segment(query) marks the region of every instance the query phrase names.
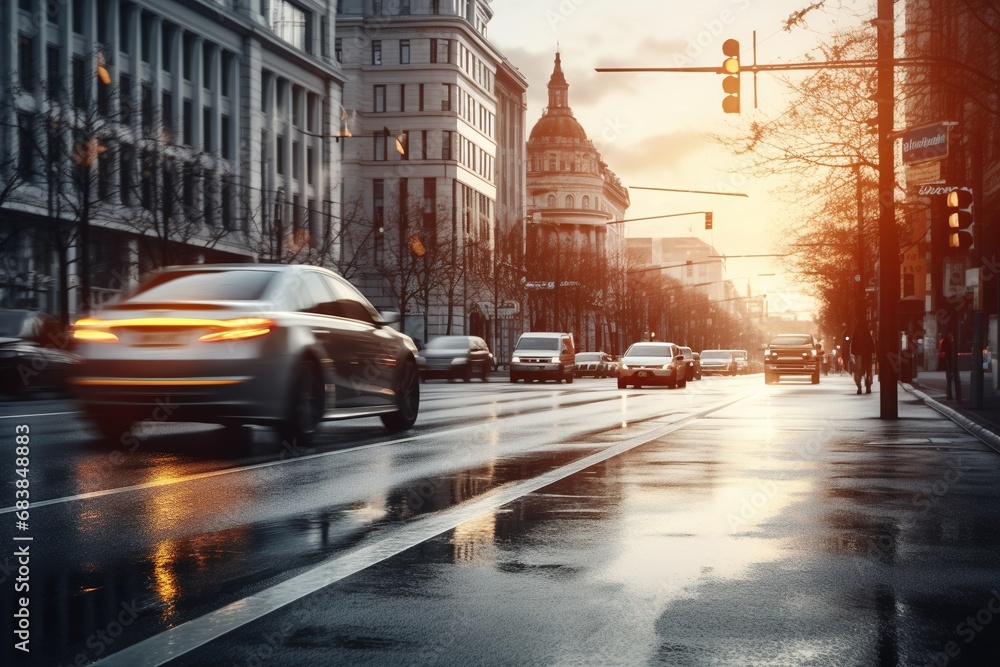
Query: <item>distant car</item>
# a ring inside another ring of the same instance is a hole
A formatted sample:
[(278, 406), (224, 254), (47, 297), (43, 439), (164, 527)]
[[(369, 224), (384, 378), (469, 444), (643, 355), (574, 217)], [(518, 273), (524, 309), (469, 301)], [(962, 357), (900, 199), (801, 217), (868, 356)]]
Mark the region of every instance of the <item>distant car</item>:
[(416, 357), (421, 379), (443, 378), (450, 379), (461, 379), (468, 382), (474, 377), (486, 382), (493, 363), (493, 358), (484, 339), (474, 336), (458, 335), (436, 337), (429, 341)]
[(128, 296), (75, 324), (74, 339), (83, 361), (71, 377), (71, 386), (88, 414), (105, 436), (117, 443), (134, 422), (151, 418), (223, 424), (234, 428), (244, 424), (275, 425), (284, 439), (304, 443), (310, 441), (320, 420), (378, 416), (389, 430), (408, 430), (417, 420), (420, 394), (414, 342), (388, 325), (399, 318), (398, 312), (379, 312), (347, 280), (328, 270), (305, 265), (212, 264), (162, 268), (142, 281)]
[(765, 383), (769, 384), (780, 381), (781, 377), (797, 375), (810, 377), (813, 384), (818, 384), (820, 380), (821, 360), (820, 352), (822, 348), (811, 334), (783, 334), (775, 337), (770, 341), (764, 353), (765, 367)]
[(575, 355), (575, 377), (584, 377), (589, 376), (597, 378), (602, 378), (613, 377), (616, 373), (616, 368), (611, 356), (603, 352), (580, 352)]
[(685, 381), (700, 380), (702, 373), (700, 359), (700, 355), (692, 351), (690, 347), (680, 346), (680, 352), (684, 357), (687, 370)]
[(630, 384), (640, 389), (643, 385), (663, 385), (683, 388), (686, 384), (687, 365), (678, 345), (666, 342), (637, 342), (630, 346), (621, 360), (617, 384), (619, 389), (625, 389)]
[(703, 375), (728, 375), (733, 376), (737, 374), (738, 368), (736, 354), (733, 350), (703, 350), (701, 353), (701, 371)]
[(512, 354), (510, 368), (510, 382), (539, 380), (544, 381), (550, 379), (560, 382), (572, 383), (574, 378), (575, 364), (575, 351), (572, 335), (564, 332), (526, 332), (519, 337)]
[(66, 379), (69, 371), (80, 359), (65, 349), (68, 345), (69, 339), (53, 316), (43, 312), (15, 309), (0, 309), (0, 387), (6, 392), (16, 396), (24, 396), (33, 391), (63, 391), (66, 387)]

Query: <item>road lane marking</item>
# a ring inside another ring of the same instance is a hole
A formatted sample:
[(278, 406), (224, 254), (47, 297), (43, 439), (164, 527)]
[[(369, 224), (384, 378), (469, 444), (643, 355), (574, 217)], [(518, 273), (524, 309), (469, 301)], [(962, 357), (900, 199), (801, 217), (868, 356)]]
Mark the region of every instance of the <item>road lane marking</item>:
[(25, 419), (37, 417), (83, 414), (81, 411), (70, 411), (68, 412), (60, 412), (46, 413), (28, 414), (8, 415), (0, 416), (0, 419)]
[(753, 392), (697, 412), (676, 422), (659, 427), (650, 432), (634, 436), (598, 452), (533, 478), (496, 487), (473, 499), (385, 531), (371, 543), (355, 547), (283, 582), (143, 640), (92, 664), (110, 667), (158, 667), (249, 623), (420, 544), (464, 523), (489, 514), (529, 494), (623, 453), (679, 430), (706, 416), (757, 394)]
[[(407, 437), (311, 454), (278, 459), (250, 465), (227, 468), (126, 486), (83, 493), (69, 496), (31, 502), (32, 508), (61, 504), (144, 490), (236, 473), (252, 471), (271, 467), (350, 453), (375, 448), (440, 437), (446, 437), (465, 430), (483, 428), (483, 423), (477, 423), (446, 430), (437, 430)], [(565, 407), (577, 407), (594, 404), (594, 401), (581, 401)], [(15, 506), (0, 508), (0, 515), (17, 511)], [(506, 418), (524, 417), (525, 413), (513, 412), (501, 417)], [(610, 396), (608, 400), (617, 400), (619, 396)], [(541, 410), (534, 414), (542, 414)]]

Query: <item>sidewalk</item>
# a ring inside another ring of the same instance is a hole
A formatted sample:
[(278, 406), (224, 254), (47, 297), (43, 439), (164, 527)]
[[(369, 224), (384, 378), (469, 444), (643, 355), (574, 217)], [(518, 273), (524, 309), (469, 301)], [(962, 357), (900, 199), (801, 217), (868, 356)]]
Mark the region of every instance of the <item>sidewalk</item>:
[(912, 383), (913, 388), (935, 402), (951, 410), (1000, 437), (1000, 392), (993, 388), (993, 380), (992, 373), (984, 373), (983, 408), (974, 410), (970, 407), (971, 399), (971, 371), (961, 371), (962, 402), (956, 401), (953, 393), (953, 400), (946, 399), (945, 373), (941, 371), (920, 371)]

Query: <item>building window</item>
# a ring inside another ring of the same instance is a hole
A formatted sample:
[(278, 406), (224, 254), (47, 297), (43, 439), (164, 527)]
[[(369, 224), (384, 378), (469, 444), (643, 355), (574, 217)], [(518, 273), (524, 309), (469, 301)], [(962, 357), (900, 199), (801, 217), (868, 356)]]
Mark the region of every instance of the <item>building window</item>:
[(574, 208), (574, 199), (572, 195), (566, 195), (565, 200), (565, 208), (570, 209)]
[(335, 44), (334, 57), (337, 62), (343, 62), (343, 56), (342, 49), (343, 47), (342, 38), (337, 37), (339, 38), (335, 38)]
[(122, 205), (131, 206), (133, 203), (133, 192), (134, 152), (134, 148), (129, 144), (122, 144), (120, 152), (121, 159), (120, 166), (120, 193)]
[(33, 127), (32, 117), (25, 113), (18, 113), (18, 141), (19, 145), (18, 164), (18, 172), (21, 178), (26, 181), (32, 180), (37, 175)]
[(401, 113), (406, 111), (406, 88), (405, 84), (400, 84), (400, 109)]
[(373, 226), (375, 245), (376, 259), (381, 259), (384, 241), (384, 182), (381, 178), (373, 181)]
[(203, 148), (204, 152), (212, 152), (215, 148), (215, 139), (212, 132), (212, 111), (209, 107), (204, 107), (203, 110), (202, 126)]
[(301, 177), (301, 143), (295, 140), (292, 144), (292, 175), (294, 179), (299, 180)]
[(441, 102), (441, 111), (452, 111), (452, 85), (444, 83), (446, 84), (442, 84), (443, 88), (443, 96)]
[(221, 66), (220, 89), (221, 95), (225, 97), (231, 97), (231, 70), (233, 59), (232, 54), (224, 50), (221, 55)]
[(306, 157), (307, 179), (307, 183), (311, 185), (314, 183), (315, 171), (314, 154), (314, 150), (311, 146), (307, 148)]
[(192, 76), (192, 66), (194, 58), (195, 38), (191, 33), (185, 33), (183, 40), (183, 55), (182, 76), (185, 81), (190, 81)]
[(550, 155), (548, 159), (548, 171), (556, 171), (556, 158), (554, 155)]
[(410, 0), (400, 0), (400, 6), (399, 13), (402, 15), (409, 15), (411, 12), (411, 4)]
[(450, 40), (446, 39), (430, 39), (430, 63), (450, 63)]
[(72, 7), (72, 22), (73, 32), (81, 35), (85, 34), (84, 7), (84, 0), (73, 0)]
[(56, 100), (61, 99), (61, 95), (63, 82), (63, 77), (61, 69), (61, 50), (57, 45), (48, 44), (46, 55), (47, 69), (47, 83), (48, 95), (51, 100)]
[(382, 65), (382, 48), (380, 40), (373, 40), (371, 45), (372, 51), (372, 65)]
[(154, 21), (154, 16), (147, 12), (143, 12), (141, 18), (141, 32), (140, 34), (142, 42), (141, 49), (141, 60), (145, 63), (150, 63), (152, 56), (153, 34), (155, 26)]
[(386, 85), (375, 85), (373, 88), (373, 111), (377, 113), (382, 113), (386, 111), (385, 103), (386, 103)]
[(221, 118), (221, 149), (222, 157), (227, 160), (232, 160), (233, 157), (232, 152), (231, 127), (231, 121), (229, 116), (223, 115)]
[(421, 148), (420, 159), (429, 159), (428, 150), (428, 133), (426, 130), (422, 130), (420, 134), (421, 134)]
[(382, 161), (386, 160), (386, 155), (388, 138), (386, 134), (382, 132), (377, 132), (373, 135), (374, 147), (374, 160), (378, 161)]
[(173, 108), (172, 95), (168, 92), (163, 92), (161, 104), (162, 127), (167, 136), (167, 141), (172, 141), (173, 125)]
[(73, 91), (73, 96), (74, 106), (79, 109), (85, 108), (87, 100), (87, 89), (86, 62), (83, 57), (74, 56), (72, 63)]
[(453, 160), (452, 149), (454, 132), (447, 130), (443, 132), (442, 147), (442, 160)]
[(223, 228), (227, 230), (231, 230), (233, 221), (232, 200), (233, 196), (232, 191), (232, 186), (228, 176), (223, 176), (221, 181), (220, 192), (221, 219)]
[(555, 195), (550, 194), (547, 198), (547, 207), (551, 208), (555, 208), (556, 204), (556, 199)]
[(440, 13), (440, 0), (432, 0), (431, 7), (431, 12), (436, 15)]
[(279, 134), (276, 138), (276, 173), (283, 176), (285, 172), (284, 157), (284, 137)]
[(585, 209), (589, 209), (590, 207), (590, 201), (589, 196), (584, 195), (582, 199), (582, 208)]
[(140, 102), (141, 110), (141, 121), (143, 130), (147, 132), (152, 130), (154, 122), (154, 113), (153, 90), (151, 86), (144, 83), (141, 87), (141, 98)]
[(265, 19), (272, 30), (279, 38), (302, 50), (306, 50), (307, 42), (307, 28), (308, 18), (305, 11), (286, 0), (270, 0), (268, 10), (265, 15)]
[(191, 146), (193, 142), (193, 104), (191, 100), (185, 100), (183, 102), (182, 118), (183, 130), (183, 141), (184, 145)]
[(410, 64), (410, 40), (400, 40), (400, 55), (399, 53), (400, 64)]
[(424, 84), (420, 83), (418, 89), (418, 111), (424, 111)]

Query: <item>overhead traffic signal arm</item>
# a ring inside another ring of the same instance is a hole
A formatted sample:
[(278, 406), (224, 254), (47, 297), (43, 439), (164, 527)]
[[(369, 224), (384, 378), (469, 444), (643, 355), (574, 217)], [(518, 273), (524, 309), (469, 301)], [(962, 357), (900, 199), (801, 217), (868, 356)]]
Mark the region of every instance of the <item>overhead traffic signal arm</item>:
[(973, 191), (969, 188), (957, 188), (948, 192), (946, 196), (946, 207), (947, 211), (946, 226), (947, 252), (964, 252), (974, 248), (974, 232)]

